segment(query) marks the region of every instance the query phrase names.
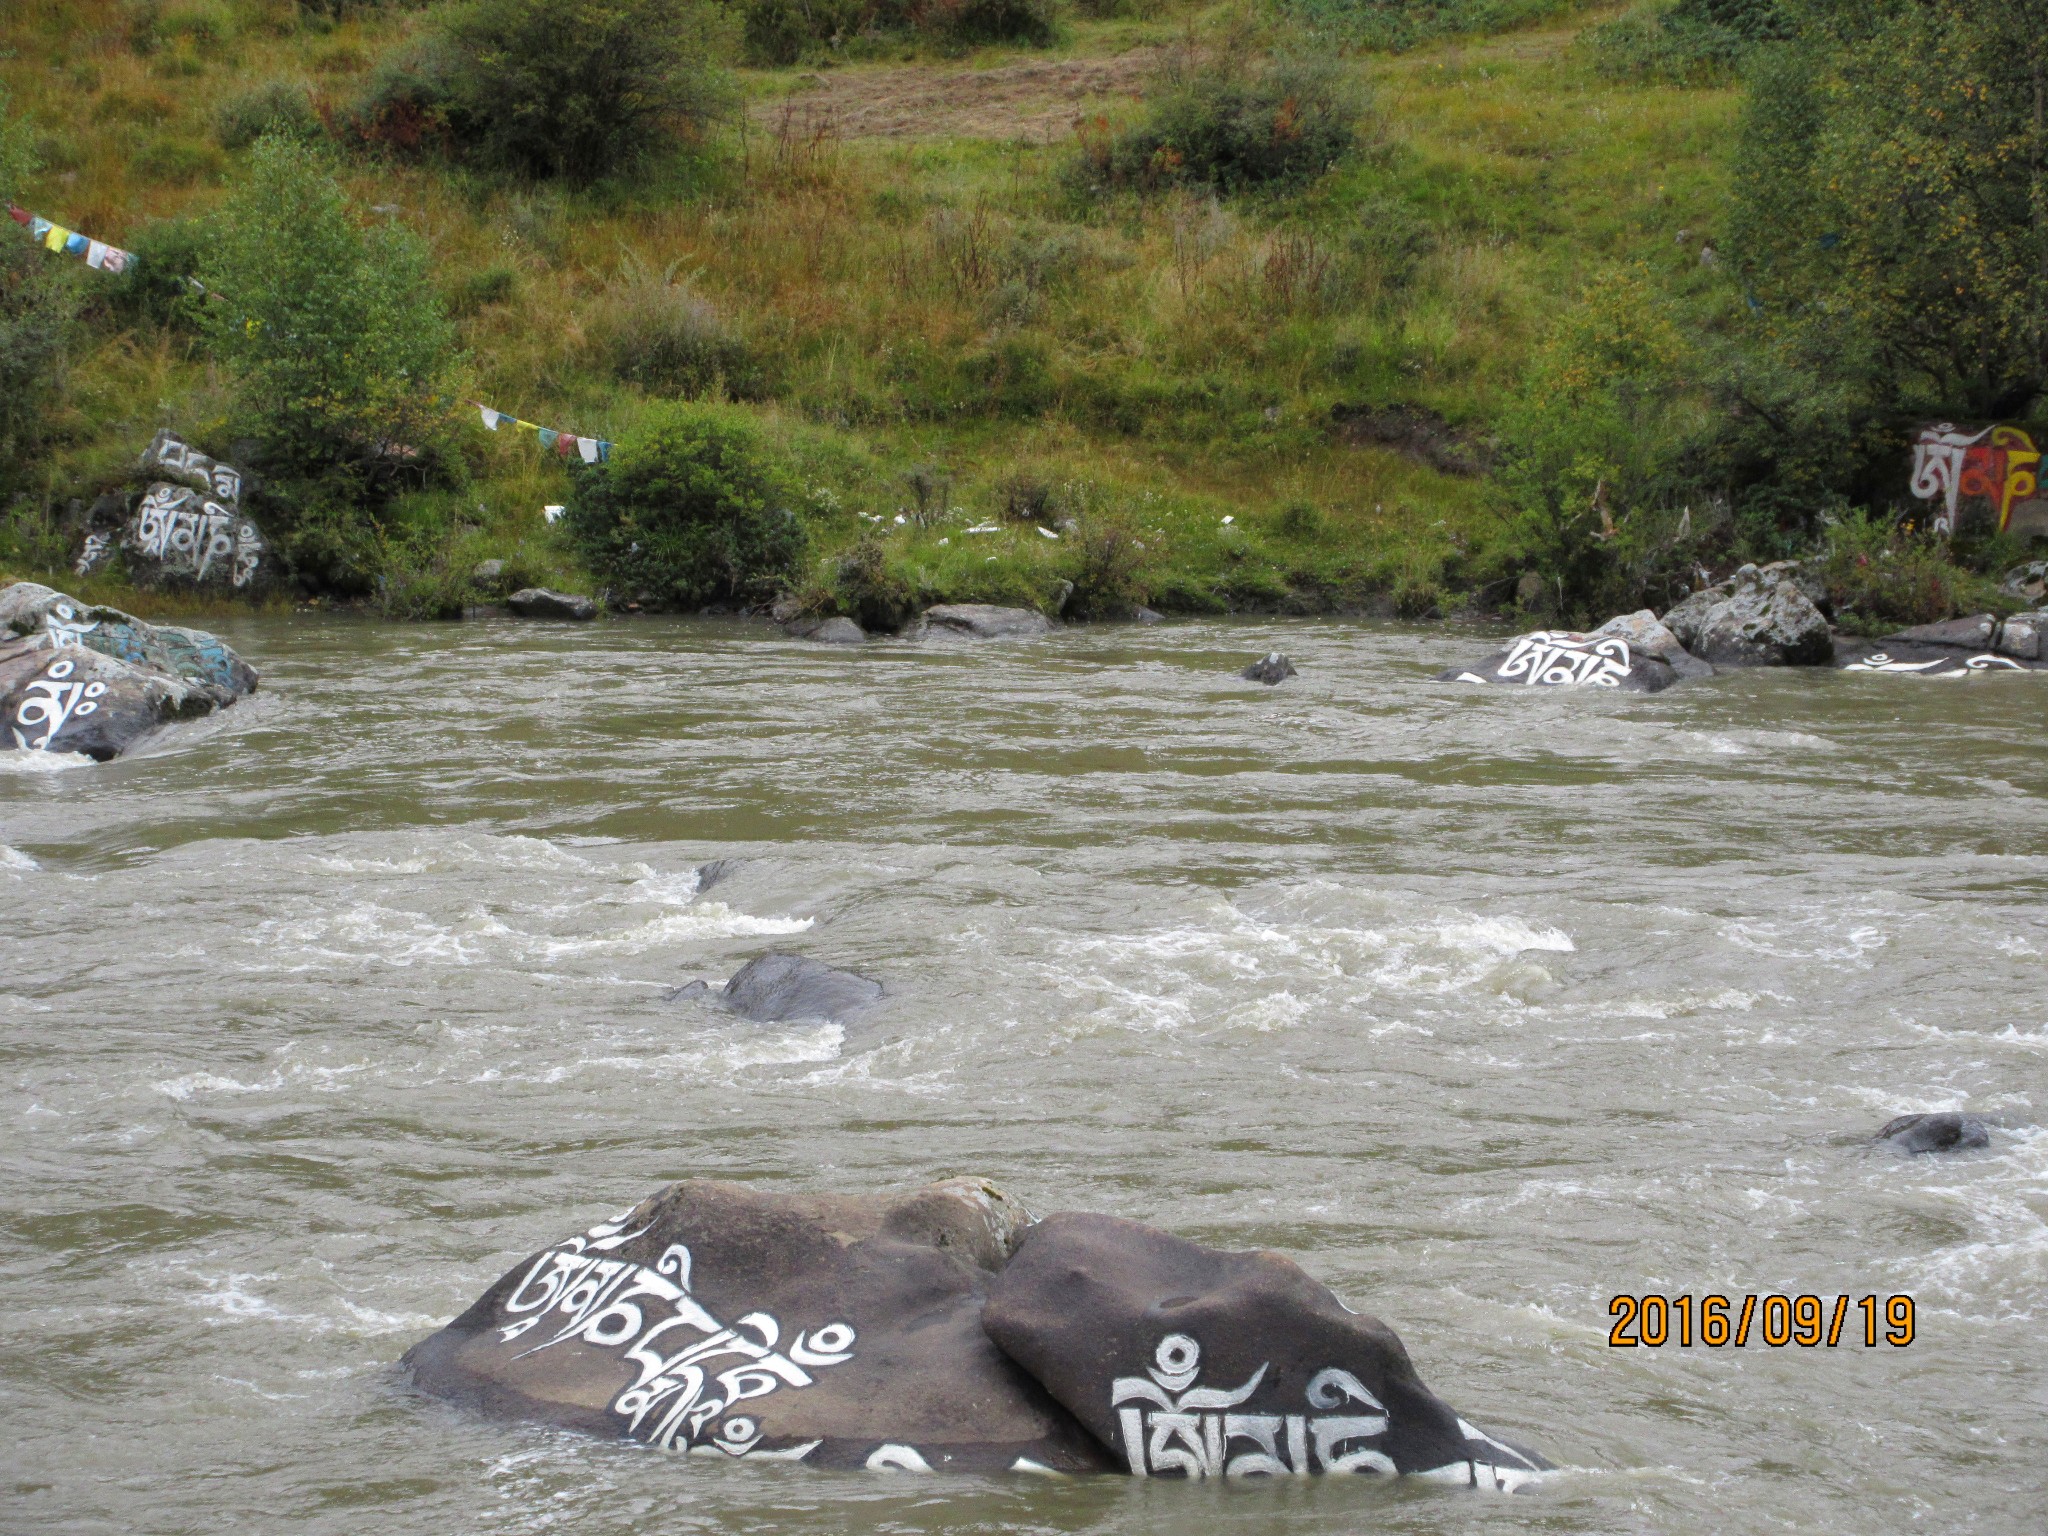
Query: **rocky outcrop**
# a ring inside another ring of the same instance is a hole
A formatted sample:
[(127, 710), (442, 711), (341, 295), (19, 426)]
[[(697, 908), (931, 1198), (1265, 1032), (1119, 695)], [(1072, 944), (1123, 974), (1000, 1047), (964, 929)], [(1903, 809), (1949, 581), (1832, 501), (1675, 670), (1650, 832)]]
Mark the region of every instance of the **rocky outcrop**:
[(405, 1354), (418, 1388), (486, 1413), (717, 1456), (896, 1471), (1112, 1472), (1185, 1477), (1404, 1473), (1466, 1487), (1511, 1491), (1548, 1467), (1543, 1459), (1475, 1429), (1422, 1386), (1398, 1338), (1276, 1254), (1220, 1252), (1117, 1217), (1067, 1214), (1040, 1222), (985, 1180), (956, 1178), (901, 1196), (790, 1195), (701, 1179), (672, 1185), (629, 1211), (520, 1262), (456, 1319)]
[(1245, 680), (1257, 682), (1272, 686), (1297, 675), (1297, 670), (1289, 658), (1276, 650), (1244, 668), (1240, 674)]
[(1985, 1148), (1991, 1143), (1988, 1129), (1979, 1119), (1953, 1112), (1905, 1114), (1887, 1122), (1876, 1134), (1876, 1141), (1908, 1155)]
[(1675, 681), (1713, 677), (1714, 667), (1688, 652), (1671, 629), (1648, 608), (1613, 618), (1591, 633), (1594, 638), (1616, 637), (1627, 641), (1633, 655), (1661, 662), (1672, 669)]
[(841, 616), (795, 618), (783, 623), (782, 628), (790, 637), (825, 644), (860, 645), (867, 639), (866, 633), (854, 620)]
[(1826, 617), (1802, 584), (1795, 565), (1782, 563), (1762, 567), (1743, 565), (1728, 582), (1696, 592), (1663, 615), (1663, 622), (1686, 652), (1715, 666), (1826, 665), (1834, 659), (1834, 644)]
[(104, 497), (95, 504), (73, 567), (82, 577), (120, 560), (129, 579), (139, 587), (210, 591), (224, 595), (257, 596), (270, 586), (276, 573), (266, 539), (242, 505), (245, 478), (237, 468), (202, 454), (168, 431), (159, 431), (141, 458), (141, 469), (160, 478), (149, 485), (130, 514), (125, 496)]
[(598, 611), (596, 603), (586, 595), (561, 593), (545, 588), (525, 588), (513, 593), (506, 601), (511, 612), (518, 617), (532, 619), (587, 621), (595, 619)]
[(947, 1470), (1084, 1472), (1111, 1465), (1103, 1447), (992, 1343), (979, 1322), (987, 1289), (1030, 1217), (984, 1181), (958, 1178), (899, 1197), (774, 1194), (735, 1184), (696, 1179), (673, 1185), (621, 1216), (551, 1246), (507, 1273), (462, 1315), (404, 1356), (418, 1388), (487, 1413), (646, 1442), (700, 1456), (800, 1461), (814, 1466), (916, 1472)]
[(2048, 669), (2048, 610), (2013, 615), (2002, 620), (1987, 613), (1910, 628), (1873, 642), (1843, 642), (1837, 646), (1837, 665), (1847, 671), (1932, 676), (1950, 676)]
[(104, 762), (119, 755), (146, 734), (167, 723), (205, 714), (254, 692), (259, 680), (256, 671), (214, 635), (182, 627), (151, 625), (117, 609), (86, 604), (40, 584), (18, 583), (0, 592), (0, 749), (78, 753)]
[(1332, 1292), (1278, 1253), (1218, 1251), (1120, 1217), (1067, 1212), (1026, 1230), (992, 1288), (982, 1322), (990, 1336), (1138, 1476), (1204, 1477), (1395, 1472), (1506, 1491), (1531, 1480), (1549, 1464), (1473, 1428), (1422, 1384), (1397, 1336), (1379, 1320), (1348, 1309)]
[(980, 604), (945, 604), (926, 609), (918, 620), (917, 633), (920, 638), (930, 634), (965, 636), (980, 639), (1032, 638), (1049, 633), (1053, 626), (1044, 615), (1033, 610)]

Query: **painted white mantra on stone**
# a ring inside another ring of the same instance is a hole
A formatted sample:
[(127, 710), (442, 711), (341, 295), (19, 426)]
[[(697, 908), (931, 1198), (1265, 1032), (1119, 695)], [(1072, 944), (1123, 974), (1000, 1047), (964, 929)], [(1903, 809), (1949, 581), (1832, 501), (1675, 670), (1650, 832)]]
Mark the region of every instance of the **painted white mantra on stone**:
[(1846, 664), (1842, 670), (1856, 672), (1910, 673), (1931, 673), (1942, 676), (1962, 676), (1974, 672), (1998, 670), (2025, 671), (2016, 661), (1990, 653), (1980, 653), (1960, 660), (1957, 671), (1935, 671), (1952, 665), (1953, 658), (1942, 657), (1914, 662), (1892, 659), (1886, 652), (1875, 652), (1860, 660)]
[(45, 613), (43, 638), (51, 649), (84, 648), (85, 642), (83, 637), (99, 628), (99, 621), (83, 622), (70, 603), (57, 603)]
[(1967, 450), (1994, 430), (1988, 426), (1973, 434), (1961, 431), (1951, 423), (1941, 423), (1922, 430), (1914, 448), (1910, 491), (1916, 498), (1924, 500), (1942, 499), (1945, 506), (1932, 525), (1935, 532), (1952, 532), (1956, 517), (1961, 478)]
[(624, 1217), (595, 1227), (541, 1255), (503, 1304), (503, 1314), (517, 1319), (498, 1328), (503, 1343), (545, 1328), (549, 1336), (514, 1358), (522, 1359), (570, 1341), (620, 1351), (638, 1368), (636, 1378), (616, 1395), (609, 1408), (625, 1420), (627, 1434), (669, 1448), (798, 1461), (816, 1447), (818, 1440), (777, 1450), (754, 1450), (763, 1433), (755, 1419), (731, 1410), (784, 1388), (800, 1389), (814, 1384), (813, 1372), (851, 1360), (856, 1331), (843, 1321), (798, 1334), (786, 1349), (777, 1349), (783, 1328), (771, 1315), (755, 1311), (726, 1326), (690, 1295), (691, 1255), (685, 1244), (670, 1244), (652, 1268), (607, 1255), (646, 1231), (626, 1232)]
[(231, 505), (238, 502), (242, 489), (242, 476), (233, 467), (210, 458), (166, 431), (160, 431), (144, 454), (142, 467), (176, 473), (188, 473), (205, 485), (212, 496)]
[(1170, 1334), (1160, 1341), (1146, 1377), (1117, 1378), (1111, 1385), (1126, 1457), (1134, 1476), (1180, 1471), (1190, 1478), (1325, 1473), (1396, 1473), (1395, 1463), (1381, 1451), (1357, 1442), (1380, 1438), (1389, 1426), (1385, 1407), (1351, 1373), (1332, 1367), (1318, 1372), (1306, 1387), (1307, 1406), (1320, 1412), (1280, 1414), (1232, 1412), (1255, 1393), (1270, 1366), (1262, 1364), (1246, 1382), (1233, 1389), (1194, 1386), (1200, 1367), (1200, 1345), (1187, 1334)]
[(203, 580), (216, 562), (231, 562), (231, 584), (238, 588), (246, 586), (259, 566), (265, 546), (255, 526), (218, 502), (203, 500), (188, 489), (162, 484), (151, 487), (136, 513), (131, 544), (140, 553), (163, 564), (166, 568), (190, 574), (196, 580)]
[[(19, 749), (46, 751), (52, 739), (73, 716), (84, 717), (98, 711), (98, 699), (106, 693), (106, 683), (71, 681), (77, 661), (60, 655), (40, 677), (30, 682), (25, 689), (26, 696), (18, 706), (12, 733)], [(39, 726), (46, 726), (40, 737), (30, 741), (23, 729), (32, 731)]]
[(1538, 631), (1517, 638), (1496, 671), (1501, 680), (1519, 678), (1528, 685), (1584, 685), (1616, 687), (1629, 675), (1632, 663), (1627, 641), (1616, 636), (1593, 638), (1569, 632)]
[(105, 558), (112, 546), (112, 539), (106, 532), (95, 532), (87, 535), (79, 557), (74, 567), (75, 574), (82, 576), (90, 574)]

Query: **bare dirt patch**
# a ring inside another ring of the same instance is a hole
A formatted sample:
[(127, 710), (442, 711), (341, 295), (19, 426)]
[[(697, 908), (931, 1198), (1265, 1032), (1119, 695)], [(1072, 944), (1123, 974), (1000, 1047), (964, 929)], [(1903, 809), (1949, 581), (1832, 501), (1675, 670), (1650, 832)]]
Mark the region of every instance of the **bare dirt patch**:
[(1136, 98), (1157, 62), (1161, 50), (1143, 47), (1115, 57), (1033, 61), (979, 70), (927, 65), (837, 71), (802, 75), (791, 95), (758, 104), (752, 112), (757, 123), (782, 131), (827, 125), (838, 137), (918, 139), (975, 138), (1042, 144), (1067, 136), (1090, 108), (1109, 101)]

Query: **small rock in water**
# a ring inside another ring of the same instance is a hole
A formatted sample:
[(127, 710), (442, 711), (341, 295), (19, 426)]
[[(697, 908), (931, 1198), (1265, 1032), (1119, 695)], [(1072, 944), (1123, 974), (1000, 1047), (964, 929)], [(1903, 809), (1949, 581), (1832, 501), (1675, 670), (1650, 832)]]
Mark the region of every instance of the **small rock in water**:
[(1156, 625), (1163, 622), (1163, 615), (1149, 607), (1139, 606), (1132, 616), (1135, 623), (1147, 626)]
[(543, 588), (527, 588), (512, 594), (507, 600), (507, 605), (515, 615), (523, 618), (585, 621), (594, 619), (597, 614), (596, 604), (588, 597), (577, 594), (566, 594)]
[(860, 645), (867, 639), (865, 632), (854, 620), (841, 616), (792, 619), (783, 625), (784, 630), (790, 637), (824, 644), (847, 645)]
[(1286, 679), (1297, 675), (1297, 670), (1288, 657), (1278, 651), (1274, 651), (1245, 668), (1241, 674), (1244, 679), (1275, 686)]
[(1904, 1153), (1915, 1154), (1985, 1148), (1990, 1144), (1989, 1130), (1979, 1119), (1954, 1112), (1906, 1114), (1890, 1121), (1877, 1132), (1876, 1139)]
[(918, 635), (939, 632), (966, 635), (981, 639), (1000, 639), (1033, 637), (1049, 633), (1053, 625), (1044, 615), (1032, 610), (981, 604), (949, 604), (934, 606), (924, 611), (917, 624)]
[(779, 1022), (803, 1019), (841, 1021), (874, 1003), (882, 996), (883, 986), (870, 979), (808, 958), (773, 951), (747, 964), (726, 983), (720, 998), (727, 1007), (757, 1022)]
[(698, 882), (697, 889), (699, 893), (706, 891), (737, 873), (742, 866), (742, 861), (730, 858), (718, 858), (699, 866), (696, 872)]

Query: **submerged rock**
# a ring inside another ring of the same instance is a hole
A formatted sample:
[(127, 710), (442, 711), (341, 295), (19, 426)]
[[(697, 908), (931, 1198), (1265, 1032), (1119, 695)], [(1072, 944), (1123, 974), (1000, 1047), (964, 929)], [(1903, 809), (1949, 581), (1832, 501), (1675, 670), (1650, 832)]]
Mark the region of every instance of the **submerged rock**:
[(1663, 615), (1663, 622), (1687, 652), (1715, 666), (1826, 665), (1834, 658), (1834, 643), (1826, 618), (1787, 564), (1759, 567), (1745, 564), (1727, 583), (1693, 594)]
[(1624, 634), (1539, 630), (1515, 637), (1502, 649), (1469, 666), (1451, 668), (1437, 675), (1443, 681), (1541, 686), (1593, 686), (1637, 692), (1657, 692), (1679, 680), (1679, 673), (1665, 660), (1637, 651)]
[(561, 593), (545, 588), (525, 588), (510, 595), (506, 604), (514, 614), (522, 618), (585, 621), (593, 620), (597, 615), (597, 604), (587, 596)]
[(864, 643), (867, 637), (865, 631), (854, 620), (841, 616), (820, 618), (814, 617), (793, 619), (785, 622), (782, 627), (790, 637), (823, 644), (858, 645)]
[(1269, 685), (1276, 685), (1286, 679), (1297, 675), (1297, 670), (1289, 658), (1276, 650), (1245, 668), (1240, 674), (1244, 679)]
[(257, 672), (213, 634), (182, 627), (152, 625), (114, 608), (86, 604), (37, 583), (18, 583), (0, 592), (0, 750), (73, 752), (106, 762), (129, 748), (139, 738), (165, 723), (200, 716), (254, 692), (258, 684)]
[(1915, 1154), (1985, 1148), (1991, 1143), (1988, 1129), (1979, 1119), (1953, 1112), (1905, 1114), (1892, 1120), (1879, 1129), (1874, 1139), (1904, 1153)]
[(703, 1179), (674, 1184), (623, 1215), (554, 1245), (509, 1271), (460, 1317), (410, 1350), (403, 1359), (420, 1389), (496, 1416), (633, 1439), (703, 1456), (801, 1461), (816, 1466), (918, 1472), (959, 1469), (1073, 1472), (1106, 1469), (1111, 1461), (1074, 1418), (997, 1349), (979, 1323), (986, 1290), (1031, 1217), (987, 1182), (958, 1178), (901, 1196), (789, 1195)]
[(982, 1322), (989, 1335), (1137, 1475), (1199, 1477), (1348, 1473), (1411, 1474), (1466, 1486), (1508, 1490), (1531, 1480), (1549, 1464), (1475, 1429), (1421, 1384), (1398, 1337), (1379, 1320), (1354, 1312), (1291, 1261), (1271, 1252), (1220, 1252), (1123, 1218), (1064, 1212), (1027, 1229), (991, 1289)]
[(921, 636), (931, 632), (968, 636), (980, 639), (1031, 638), (1049, 633), (1053, 626), (1044, 615), (1033, 610), (980, 604), (946, 604), (925, 609), (916, 628)]
[(800, 1019), (844, 1020), (878, 1001), (884, 990), (879, 982), (805, 957), (773, 951), (748, 963), (727, 982), (719, 995), (723, 1005), (756, 1022), (781, 1022)]

